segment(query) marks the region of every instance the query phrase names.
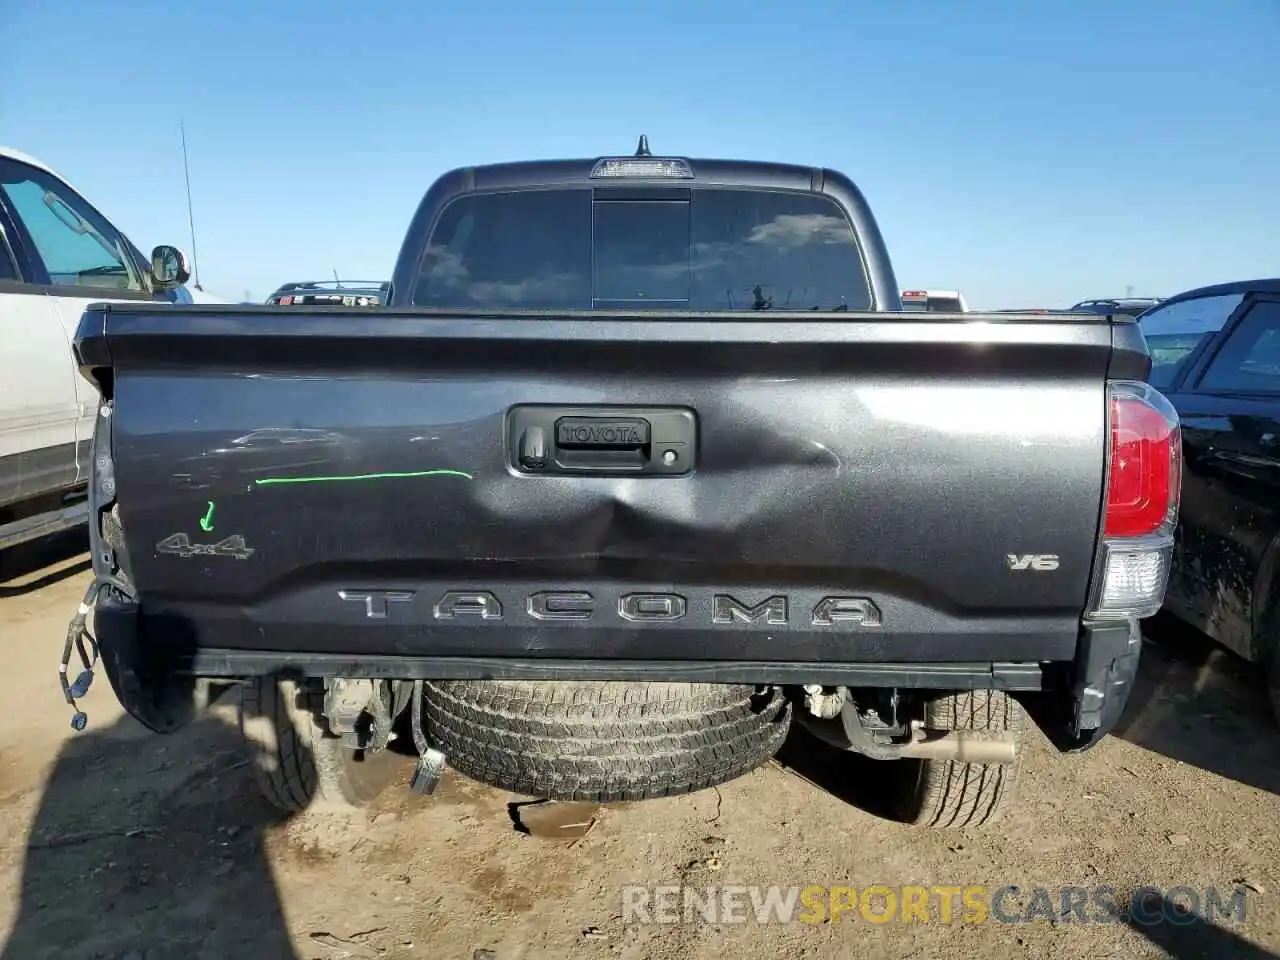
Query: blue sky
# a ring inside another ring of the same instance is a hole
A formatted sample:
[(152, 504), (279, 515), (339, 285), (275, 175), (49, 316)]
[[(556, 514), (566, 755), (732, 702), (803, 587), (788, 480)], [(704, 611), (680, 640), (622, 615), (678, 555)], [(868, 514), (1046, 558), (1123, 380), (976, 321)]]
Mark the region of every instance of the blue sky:
[(165, 241), (189, 248), (178, 123), (186, 120), (202, 284), (225, 296), (262, 298), (281, 281), (331, 275), (375, 279), (388, 277), (409, 216), (433, 177), (451, 167), (506, 159), (627, 153), (643, 131), (657, 153), (762, 158), (836, 167), (860, 183), (880, 221), (903, 286), (959, 287), (979, 307), (1064, 306), (1090, 295), (1164, 295), (1210, 282), (1280, 273), (1280, 92), (1280, 2), (1270, 0), (865, 2), (804, 0), (764, 4), (716, 0), (441, 4), (371, 0), (223, 0), (218, 5), (135, 0), (98, 4), (0, 0), (0, 140), (54, 166), (142, 248)]

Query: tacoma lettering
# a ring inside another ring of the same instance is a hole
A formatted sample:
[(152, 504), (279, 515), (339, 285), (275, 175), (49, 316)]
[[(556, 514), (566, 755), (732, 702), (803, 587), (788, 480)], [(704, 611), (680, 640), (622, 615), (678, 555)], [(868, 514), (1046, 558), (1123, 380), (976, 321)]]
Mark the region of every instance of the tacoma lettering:
[(577, 620), (586, 619), (591, 616), (593, 599), (591, 594), (586, 592), (541, 592), (530, 595), (527, 599), (526, 608), (531, 617), (541, 620)]
[(812, 621), (813, 625), (831, 625), (839, 623), (855, 624), (865, 626), (880, 626), (882, 621), (879, 609), (870, 600), (863, 598), (837, 597), (827, 597), (820, 601), (813, 610)]
[(434, 617), (439, 620), (450, 620), (462, 617), (476, 617), (486, 620), (503, 619), (502, 604), (493, 593), (486, 592), (451, 591), (444, 594), (436, 604), (433, 611)]
[(365, 607), (365, 614), (367, 618), (382, 619), (388, 618), (388, 603), (409, 603), (414, 597), (417, 591), (361, 591), (339, 590), (339, 597), (345, 601), (363, 602)]
[(687, 612), (687, 602), (684, 597), (673, 594), (629, 594), (619, 598), (618, 611), (620, 616), (626, 620), (643, 622), (660, 621), (672, 621), (682, 619)]
[(715, 595), (713, 599), (713, 623), (724, 624), (735, 622), (759, 622), (763, 620), (766, 624), (783, 625), (788, 622), (788, 604), (786, 596), (772, 596), (753, 606), (749, 606), (728, 595)]
[[(771, 595), (753, 603), (728, 594), (713, 594), (709, 619), (710, 625), (757, 624), (784, 626), (790, 623), (791, 598), (781, 594)], [(586, 591), (552, 590), (529, 593), (524, 599), (524, 612), (533, 620), (550, 623), (589, 620), (601, 612), (593, 594)], [(661, 623), (685, 620), (689, 614), (689, 600), (680, 594), (637, 592), (621, 595), (616, 602), (616, 617), (631, 623)], [(438, 621), (506, 621), (503, 603), (494, 592), (482, 590), (452, 590), (444, 592), (432, 608), (432, 618)], [(810, 626), (851, 627), (875, 627), (883, 625), (881, 610), (870, 598), (830, 596), (820, 599), (806, 616)], [(366, 617), (374, 619), (404, 618), (418, 595), (418, 591), (340, 589), (337, 596), (344, 601), (363, 603)], [(707, 614), (697, 613), (699, 620)]]

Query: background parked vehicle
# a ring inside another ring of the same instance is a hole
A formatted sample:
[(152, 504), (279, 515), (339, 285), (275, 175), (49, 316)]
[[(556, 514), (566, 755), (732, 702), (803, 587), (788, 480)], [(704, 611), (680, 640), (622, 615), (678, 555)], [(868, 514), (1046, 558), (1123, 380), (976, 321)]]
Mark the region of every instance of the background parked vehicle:
[(271, 305), (290, 306), (353, 306), (363, 307), (385, 305), (390, 288), (390, 282), (364, 281), (306, 281), (285, 283), (268, 297), (266, 302)]
[(1280, 279), (1265, 279), (1200, 288), (1167, 299), (1139, 319), (1153, 359), (1150, 381), (1164, 391), (1181, 415), (1184, 462), (1182, 503), (1165, 609), (1199, 629), (1231, 651), (1266, 669), (1277, 714), (1280, 718)]
[(903, 311), (920, 312), (968, 313), (966, 302), (959, 291), (951, 290), (902, 290), (900, 297)]
[[(165, 300), (154, 285), (153, 263), (64, 179), (35, 158), (0, 146), (0, 343), (0, 487), (0, 549), (83, 523), (87, 513), (83, 492), (89, 474), (87, 456), (100, 398), (95, 386), (77, 373), (70, 343), (86, 306), (93, 302)], [(186, 261), (174, 247), (156, 248), (170, 267)]]
[(1160, 298), (1103, 298), (1099, 299), (1084, 300), (1075, 304), (1064, 312), (1075, 313), (1092, 313), (1100, 315), (1115, 315), (1138, 316), (1161, 302)]
[(229, 304), (235, 302), (218, 296), (209, 292), (201, 287), (193, 284), (178, 287), (170, 291), (165, 292), (164, 296), (171, 302), (179, 305), (202, 304)]

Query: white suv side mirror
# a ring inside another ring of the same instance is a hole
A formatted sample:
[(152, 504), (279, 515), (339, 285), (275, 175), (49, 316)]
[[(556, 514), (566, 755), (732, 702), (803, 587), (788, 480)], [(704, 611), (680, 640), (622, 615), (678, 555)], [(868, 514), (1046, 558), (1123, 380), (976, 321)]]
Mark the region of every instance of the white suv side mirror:
[(157, 291), (167, 291), (183, 285), (191, 276), (187, 258), (179, 248), (169, 245), (159, 245), (154, 248), (151, 255), (151, 275), (153, 286)]

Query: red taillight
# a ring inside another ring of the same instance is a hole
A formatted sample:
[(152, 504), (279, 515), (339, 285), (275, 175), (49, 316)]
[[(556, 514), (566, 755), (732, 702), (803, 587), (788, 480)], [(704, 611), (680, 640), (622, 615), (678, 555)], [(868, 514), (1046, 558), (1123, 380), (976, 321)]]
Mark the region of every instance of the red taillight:
[(1144, 384), (1115, 384), (1110, 395), (1110, 462), (1104, 530), (1105, 537), (1137, 537), (1155, 534), (1174, 521), (1179, 503), (1181, 470), (1181, 445), (1177, 414), (1161, 394)]

